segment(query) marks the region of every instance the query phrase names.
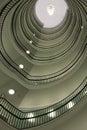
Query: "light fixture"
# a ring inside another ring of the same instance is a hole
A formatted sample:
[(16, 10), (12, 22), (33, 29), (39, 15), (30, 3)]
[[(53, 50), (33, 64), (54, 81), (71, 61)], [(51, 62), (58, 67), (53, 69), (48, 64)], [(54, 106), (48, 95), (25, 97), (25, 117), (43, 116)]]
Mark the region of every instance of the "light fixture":
[(21, 63), (19, 66), (20, 69), (23, 69), (24, 67), (23, 63), (22, 65)]
[(30, 43), (31, 44), (34, 42), (31, 40)]
[(15, 90), (11, 89), (10, 88), (8, 92), (10, 95), (14, 95), (15, 94)]
[(51, 4), (47, 6), (47, 12), (51, 17), (54, 13), (55, 11), (55, 8), (53, 4)]
[(70, 109), (74, 106), (74, 102), (70, 101), (67, 105), (67, 108)]
[(28, 50), (25, 51), (27, 52), (25, 53), (30, 54), (30, 51)]
[(81, 29), (83, 29), (83, 26), (81, 26)]

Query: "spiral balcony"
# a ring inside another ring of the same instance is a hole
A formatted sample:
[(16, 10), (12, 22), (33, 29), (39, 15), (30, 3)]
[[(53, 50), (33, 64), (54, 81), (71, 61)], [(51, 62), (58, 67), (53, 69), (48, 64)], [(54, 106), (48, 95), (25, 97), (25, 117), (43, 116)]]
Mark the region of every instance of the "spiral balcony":
[[(65, 14), (61, 22), (57, 25), (53, 27), (44, 27), (44, 25), (39, 19), (35, 10), (38, 3), (43, 1), (43, 4), (46, 4), (43, 0), (24, 0), (26, 1), (20, 0), (0, 0), (0, 78), (0, 118), (10, 126), (14, 128), (22, 130), (22, 129), (26, 129), (40, 126), (55, 120), (59, 118), (66, 113), (71, 110), (75, 109), (78, 103), (86, 97), (87, 93), (87, 0), (61, 0), (66, 4)], [(57, 1), (52, 4), (47, 3), (47, 8), (48, 7), (53, 10), (56, 16), (55, 18), (57, 18)], [(7, 92), (10, 88), (14, 89), (16, 93), (15, 96), (10, 97)], [(45, 9), (42, 5), (36, 9)], [(54, 16), (49, 16), (48, 20), (49, 19)], [(45, 15), (41, 14), (45, 17)]]

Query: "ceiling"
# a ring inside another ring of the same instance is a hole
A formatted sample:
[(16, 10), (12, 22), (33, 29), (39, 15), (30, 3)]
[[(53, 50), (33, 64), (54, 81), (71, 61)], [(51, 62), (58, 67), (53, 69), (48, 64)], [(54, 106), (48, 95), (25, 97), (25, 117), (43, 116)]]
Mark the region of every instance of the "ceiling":
[[(1, 14), (0, 19), (0, 95), (2, 95), (10, 102), (19, 109), (27, 111), (28, 110), (34, 110), (44, 108), (52, 105), (64, 99), (74, 92), (77, 89), (87, 76), (87, 13), (87, 1), (77, 0), (62, 0), (61, 2), (57, 1), (49, 0), (45, 2), (42, 0), (24, 0), (26, 1), (20, 0), (15, 0), (17, 1), (11, 0), (0, 0), (0, 10)], [(15, 94), (10, 96), (8, 92), (10, 88), (11, 89), (15, 90)], [(50, 13), (48, 8), (50, 4), (52, 7), (52, 15), (48, 14)], [(68, 129), (70, 128), (70, 125), (68, 127), (68, 123), (66, 120), (66, 126), (64, 122), (64, 126)], [(82, 110), (84, 109), (83, 116), (86, 111), (86, 106), (80, 111), (81, 116)], [(2, 121), (0, 121), (2, 125), (0, 127), (5, 129)], [(70, 124), (75, 117), (75, 114), (70, 121)], [(79, 111), (76, 117), (79, 118)], [(60, 125), (61, 130), (65, 129)], [(47, 26), (43, 23), (46, 22)], [(63, 10), (63, 5), (64, 7), (65, 10)], [(61, 6), (58, 8), (59, 4)], [(42, 20), (43, 18), (44, 22)]]

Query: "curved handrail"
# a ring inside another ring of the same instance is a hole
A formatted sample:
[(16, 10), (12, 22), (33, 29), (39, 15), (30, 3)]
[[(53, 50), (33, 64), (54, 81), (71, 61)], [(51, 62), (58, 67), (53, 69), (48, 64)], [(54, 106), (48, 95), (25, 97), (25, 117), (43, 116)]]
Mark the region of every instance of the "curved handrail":
[[(64, 67), (66, 68), (64, 68), (59, 71), (58, 72), (47, 75), (39, 76), (34, 76), (30, 75), (25, 71), (27, 70), (21, 70), (23, 71), (18, 70), (18, 65), (8, 56), (7, 55), (8, 54), (3, 53), (5, 54), (2, 54), (2, 58), (3, 56), (2, 60), (3, 59), (7, 58), (5, 57), (6, 54), (7, 57), (9, 65), (7, 66), (11, 65), (9, 66), (14, 68), (11, 68), (17, 71), (17, 73), (21, 74), (22, 77), (26, 78), (26, 80), (31, 82), (31, 85), (33, 81), (34, 84), (40, 84), (45, 83), (43, 84), (48, 83), (55, 80), (59, 78), (60, 76), (61, 74), (61, 76), (66, 74), (66, 72), (70, 72), (66, 70), (71, 70), (69, 69), (73, 68), (73, 66), (77, 64), (82, 55), (83, 55), (84, 49), (85, 48), (86, 48), (86, 46), (84, 47), (84, 43), (83, 46), (77, 55), (79, 56), (75, 56), (77, 57), (77, 61), (75, 57), (74, 59), (75, 60), (71, 61), (71, 63), (66, 66)], [(10, 8), (10, 5), (9, 6)]]
[(5, 98), (1, 97), (0, 98), (0, 115), (1, 119), (2, 119), (7, 123), (12, 126), (18, 129), (24, 129), (28, 128), (35, 127), (48, 122), (60, 116), (66, 112), (79, 102), (86, 94), (87, 92), (87, 76), (82, 83), (73, 93), (63, 100), (53, 105), (43, 109), (39, 110), (32, 111), (26, 112), (24, 112), (18, 109), (10, 103)]

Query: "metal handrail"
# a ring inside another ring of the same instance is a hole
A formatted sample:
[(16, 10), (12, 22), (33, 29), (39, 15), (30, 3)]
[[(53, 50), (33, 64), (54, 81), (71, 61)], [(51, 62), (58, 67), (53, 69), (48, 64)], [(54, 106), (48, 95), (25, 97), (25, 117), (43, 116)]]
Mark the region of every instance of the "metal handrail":
[[(86, 77), (79, 87), (71, 94), (68, 97), (61, 101), (55, 104), (43, 109), (32, 111), (24, 112), (18, 109), (10, 103), (8, 102), (10, 101), (6, 101), (8, 100), (2, 97), (0, 97), (0, 115), (1, 119), (2, 119), (7, 123), (12, 126), (18, 129), (23, 129), (37, 126), (48, 122), (58, 117), (59, 116), (60, 116), (66, 112), (74, 106), (86, 95), (87, 91), (87, 77)], [(23, 126), (23, 123), (20, 123), (24, 121), (26, 125)], [(15, 119), (18, 123), (16, 125), (15, 123)]]

